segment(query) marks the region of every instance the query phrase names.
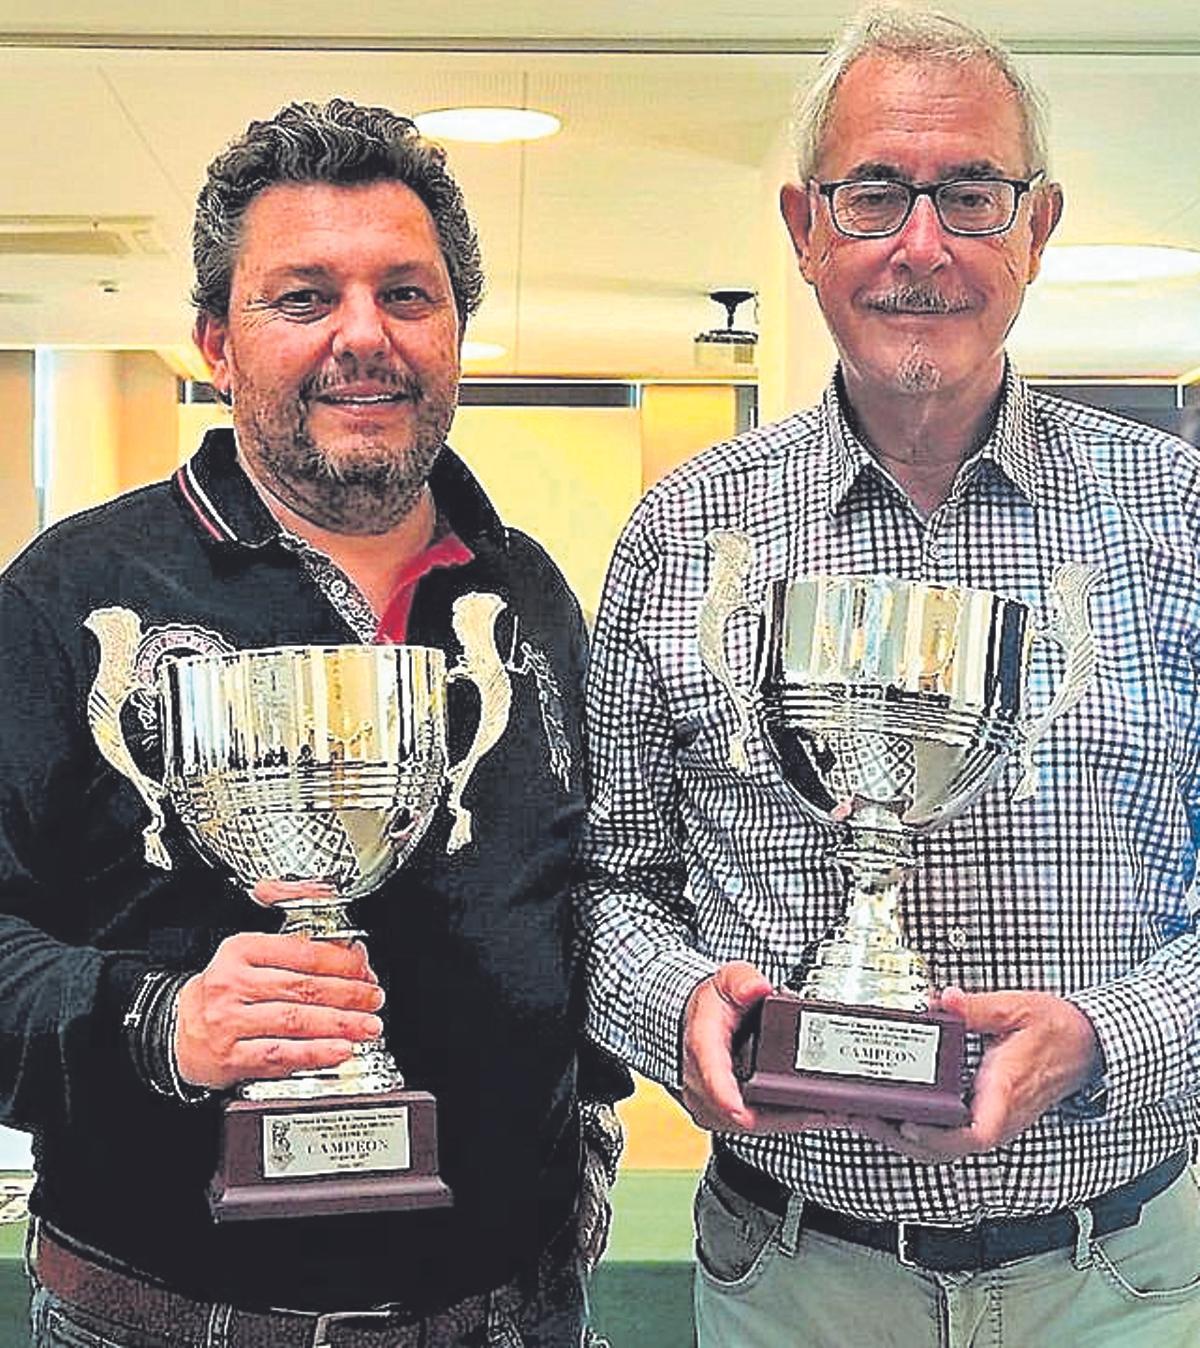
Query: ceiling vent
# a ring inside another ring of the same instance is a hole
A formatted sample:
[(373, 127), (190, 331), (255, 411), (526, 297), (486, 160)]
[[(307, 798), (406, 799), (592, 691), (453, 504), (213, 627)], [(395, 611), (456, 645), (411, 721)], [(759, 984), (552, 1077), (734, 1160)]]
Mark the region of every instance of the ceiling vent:
[(159, 238), (153, 218), (145, 216), (66, 216), (0, 215), (0, 256), (108, 257), (157, 256), (166, 252)]

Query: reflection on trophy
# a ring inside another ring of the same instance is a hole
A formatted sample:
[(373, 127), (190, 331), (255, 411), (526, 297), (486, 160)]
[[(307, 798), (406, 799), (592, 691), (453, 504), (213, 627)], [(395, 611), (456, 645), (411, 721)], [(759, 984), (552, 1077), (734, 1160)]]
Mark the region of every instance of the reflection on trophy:
[[(842, 834), (835, 856), (850, 882), (849, 911), (782, 990), (768, 997), (750, 1050), (751, 1068), (743, 1093), (752, 1102), (949, 1125), (965, 1124), (962, 1022), (936, 1006), (927, 960), (905, 944), (898, 911), (902, 884), (916, 865), (916, 838), (962, 813), (1016, 752), (1025, 769), (1013, 799), (1023, 799), (1036, 791), (1035, 747), (1052, 721), (1080, 700), (1096, 666), (1087, 599), (1096, 573), (1082, 564), (1064, 564), (1054, 579), (1057, 623), (1039, 634), (1027, 605), (986, 591), (880, 577), (822, 576), (770, 583), (763, 612), (756, 688), (738, 688), (724, 651), (725, 622), (735, 611), (750, 609), (744, 586), (752, 561), (751, 542), (738, 531), (715, 531), (707, 537), (715, 565), (698, 626), (702, 659), (735, 701), (740, 723), (729, 750), (732, 765), (746, 771), (746, 738), (758, 724), (804, 811)], [(1037, 718), (1025, 712), (1027, 670), (1033, 639), (1040, 634), (1056, 639), (1066, 650), (1066, 669), (1057, 694)]]
[[(163, 660), (154, 691), (163, 755), (163, 781), (146, 776), (130, 753), (121, 724), (122, 708), (140, 687), (133, 658), (144, 635), (137, 615), (121, 607), (95, 610), (85, 623), (100, 641), (100, 663), (87, 708), (93, 732), (103, 756), (134, 783), (152, 815), (145, 837), (147, 860), (169, 869), (172, 863), (160, 837), (168, 805), (199, 852), (257, 899), (284, 912), (283, 933), (344, 942), (365, 936), (348, 920), (348, 903), (374, 890), (410, 856), (432, 821), (447, 785), (455, 822), (448, 851), (471, 840), (471, 818), (461, 801), (473, 769), (505, 729), (510, 702), (508, 675), (495, 651), (493, 628), (504, 603), (492, 594), (470, 594), (456, 601), (453, 622), (465, 656), (448, 672), (442, 650), (416, 646), (287, 647), (184, 656)], [(354, 1056), (338, 1067), (243, 1084), (225, 1109), (221, 1159), (208, 1196), (216, 1220), (444, 1206), (453, 1200), (438, 1172), (436, 1102), (429, 1092), (409, 1089), (383, 1041), (356, 1045)], [(460, 676), (472, 680), (480, 695), (480, 719), (473, 745), (458, 765), (447, 762), (446, 685)]]

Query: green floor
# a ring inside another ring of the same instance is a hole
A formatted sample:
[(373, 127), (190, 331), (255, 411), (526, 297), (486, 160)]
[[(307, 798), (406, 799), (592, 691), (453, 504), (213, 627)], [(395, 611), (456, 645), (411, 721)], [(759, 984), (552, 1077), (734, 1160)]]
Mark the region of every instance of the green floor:
[[(615, 1348), (691, 1348), (691, 1199), (696, 1177), (682, 1172), (625, 1172), (614, 1190), (614, 1221), (609, 1251), (595, 1278), (593, 1290), (593, 1323)], [(0, 1348), (27, 1348), (26, 1306), (27, 1292), (21, 1263), (24, 1225), (0, 1226)]]
[(27, 1290), (22, 1263), (25, 1229), (24, 1223), (0, 1226), (0, 1348), (28, 1348), (27, 1315)]
[(622, 1172), (614, 1191), (614, 1220), (609, 1249), (595, 1277), (593, 1289), (593, 1322), (597, 1330), (609, 1339), (614, 1348), (692, 1348), (691, 1280), (692, 1236), (691, 1209), (696, 1177), (688, 1172)]

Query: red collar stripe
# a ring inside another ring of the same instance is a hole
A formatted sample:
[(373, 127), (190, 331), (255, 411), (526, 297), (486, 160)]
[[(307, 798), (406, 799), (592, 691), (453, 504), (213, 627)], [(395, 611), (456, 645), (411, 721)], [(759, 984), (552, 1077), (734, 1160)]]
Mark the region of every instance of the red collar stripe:
[(237, 535), (219, 514), (196, 480), (189, 462), (178, 469), (175, 475), (176, 483), (182, 495), (195, 514), (202, 527), (215, 539), (222, 541), (236, 541)]

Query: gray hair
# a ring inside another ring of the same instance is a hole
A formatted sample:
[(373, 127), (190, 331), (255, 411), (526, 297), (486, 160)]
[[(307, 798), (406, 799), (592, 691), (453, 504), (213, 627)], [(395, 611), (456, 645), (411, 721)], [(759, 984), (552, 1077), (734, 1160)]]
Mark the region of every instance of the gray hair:
[(447, 168), (443, 148), (421, 137), (413, 121), (381, 107), (365, 107), (338, 97), (324, 104), (290, 103), (269, 120), (255, 121), (209, 165), (206, 182), (199, 193), (193, 231), (194, 284), (192, 298), (197, 309), (222, 319), (227, 318), (232, 278), (245, 213), (256, 195), (278, 183), (317, 183), (348, 186), (395, 180), (412, 190), (429, 210), (449, 275), (461, 326), (479, 308), (484, 286), (479, 244), (459, 187)]
[(1028, 174), (1049, 170), (1046, 99), (1001, 45), (978, 29), (938, 11), (911, 11), (893, 4), (871, 5), (852, 17), (823, 59), (815, 80), (797, 99), (792, 123), (799, 178), (802, 183), (815, 174), (822, 145), (833, 112), (836, 93), (850, 65), (867, 54), (883, 54), (909, 59), (962, 63), (984, 59), (1006, 79), (1016, 99), (1023, 123)]

